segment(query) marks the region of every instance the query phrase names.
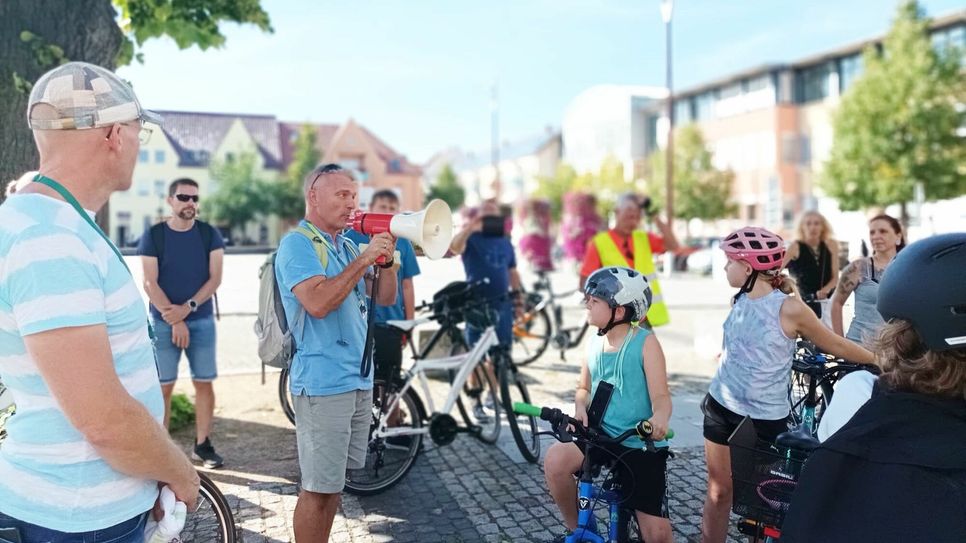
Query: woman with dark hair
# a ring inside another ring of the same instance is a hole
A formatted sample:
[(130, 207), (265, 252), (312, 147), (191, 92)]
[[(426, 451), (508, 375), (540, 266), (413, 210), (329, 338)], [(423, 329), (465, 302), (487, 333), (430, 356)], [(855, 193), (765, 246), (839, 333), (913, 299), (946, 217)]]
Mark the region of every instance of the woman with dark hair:
[(838, 280), (838, 267), (835, 262), (837, 250), (837, 243), (832, 237), (831, 227), (825, 217), (816, 211), (807, 211), (800, 218), (797, 233), (797, 238), (788, 248), (785, 258), (785, 266), (796, 281), (803, 300), (810, 309), (820, 318), (822, 317), (822, 302), (830, 298)]
[[(869, 220), (869, 232), (873, 253), (871, 257), (865, 257), (852, 261), (842, 272), (831, 303), (831, 319), (833, 331), (853, 341), (871, 346), (875, 341), (879, 330), (885, 323), (876, 308), (879, 283), (890, 264), (905, 244), (905, 240), (901, 225), (895, 218), (885, 214), (880, 214)], [(845, 301), (855, 292), (854, 316), (847, 333), (843, 333), (843, 324), (842, 311)]]
[(853, 372), (837, 383), (833, 398), (821, 421), (823, 428), (831, 420), (840, 421), (826, 432), (830, 436), (811, 454), (802, 472), (782, 527), (781, 542), (818, 541), (826, 543), (866, 541), (919, 541), (960, 543), (966, 540), (966, 282), (962, 279), (966, 264), (966, 232), (934, 236), (912, 244), (897, 257), (879, 285), (877, 308), (886, 323), (876, 344), (877, 362), (882, 372), (878, 378), (867, 372)]

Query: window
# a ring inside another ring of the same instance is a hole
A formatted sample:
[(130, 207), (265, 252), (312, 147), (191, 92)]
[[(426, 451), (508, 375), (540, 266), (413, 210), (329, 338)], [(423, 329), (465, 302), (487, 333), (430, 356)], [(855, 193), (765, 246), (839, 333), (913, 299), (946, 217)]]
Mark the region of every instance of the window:
[(694, 110), (695, 114), (695, 120), (699, 121), (711, 119), (713, 116), (713, 110), (715, 99), (713, 92), (709, 91), (696, 97)]
[(859, 54), (840, 59), (839, 69), (840, 67), (840, 89), (842, 92), (846, 91), (857, 78), (863, 73), (863, 57)]
[(682, 98), (680, 99), (675, 99), (674, 106), (674, 116), (676, 125), (681, 125), (686, 124), (692, 121), (692, 117), (691, 102), (690, 98)]
[(155, 163), (163, 163), (165, 160), (165, 151), (163, 150), (156, 150), (155, 153)]
[(164, 198), (166, 195), (166, 189), (164, 180), (159, 179), (154, 181), (154, 190), (156, 195), (160, 198)]
[(800, 70), (798, 75), (799, 103), (805, 103), (823, 99), (830, 95), (829, 83), (830, 77), (834, 70), (834, 67), (830, 61), (819, 65), (810, 67)]
[(143, 149), (139, 151), (139, 162), (142, 163), (147, 163), (149, 160), (149, 151)]
[(718, 99), (725, 99), (735, 97), (740, 95), (742, 91), (740, 83), (735, 83), (722, 87), (719, 91)]
[(144, 180), (137, 180), (137, 196), (150, 196), (150, 185), (148, 181)]
[(746, 85), (746, 90), (748, 93), (766, 89), (772, 87), (771, 74), (761, 75), (747, 80)]
[(756, 212), (757, 204), (751, 204), (746, 206), (746, 221), (751, 222), (757, 220), (756, 216)]

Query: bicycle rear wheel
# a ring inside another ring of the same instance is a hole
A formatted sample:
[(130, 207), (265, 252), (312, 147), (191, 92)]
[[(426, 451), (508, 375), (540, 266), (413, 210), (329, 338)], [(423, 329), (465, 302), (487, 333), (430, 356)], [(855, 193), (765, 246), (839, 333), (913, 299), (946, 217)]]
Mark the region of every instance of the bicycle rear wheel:
[(388, 430), (405, 429), (420, 430), (423, 426), (423, 414), (420, 401), (414, 390), (409, 389), (400, 397), (394, 387), (385, 397), (385, 403), (381, 400), (382, 395), (379, 390), (374, 390), (373, 405), (373, 421), (370, 427), (370, 435), (364, 467), (359, 469), (347, 469), (345, 490), (351, 494), (364, 496), (377, 494), (397, 484), (412, 467), (420, 450), (423, 437), (423, 433), (410, 433), (402, 435), (375, 438), (371, 435), (378, 427), (383, 412), (390, 407), (398, 396), (400, 399), (394, 411), (387, 415), (389, 423)]
[(524, 315), (515, 320), (513, 326), (513, 344), (512, 355), (515, 363), (522, 366), (533, 362), (545, 352), (549, 345), (552, 334), (551, 319), (545, 307), (537, 312), (533, 312), (534, 303), (527, 299)]
[(196, 510), (187, 514), (184, 528), (181, 533), (180, 540), (184, 543), (236, 543), (237, 532), (232, 512), (224, 495), (220, 492), (215, 484), (203, 473), (199, 472), (201, 485), (199, 491), (198, 506)]
[(499, 370), (499, 375), (503, 405), (511, 431), (518, 448), (525, 459), (531, 463), (537, 462), (540, 455), (540, 440), (537, 434), (538, 430), (535, 416), (515, 414), (512, 407), (515, 402), (530, 403), (530, 396), (519, 372), (507, 355), (501, 353), (503, 360), (498, 364)]
[(292, 403), (289, 385), (289, 370), (285, 368), (281, 370), (279, 377), (278, 393), (281, 406), (284, 413), (293, 426), (295, 426), (295, 415)]

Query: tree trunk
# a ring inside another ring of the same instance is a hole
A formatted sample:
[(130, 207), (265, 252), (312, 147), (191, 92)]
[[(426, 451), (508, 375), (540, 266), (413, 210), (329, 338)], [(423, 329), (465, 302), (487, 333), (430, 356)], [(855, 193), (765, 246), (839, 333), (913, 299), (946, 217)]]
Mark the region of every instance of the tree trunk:
[[(110, 0), (1, 0), (0, 6), (0, 82), (0, 182), (18, 178), (24, 172), (37, 169), (39, 160), (31, 132), (26, 123), (26, 110), (29, 93), (17, 89), (14, 84), (15, 76), (31, 84), (55, 65), (41, 64), (31, 44), (21, 40), (21, 33), (26, 30), (38, 37), (43, 45), (56, 45), (62, 49), (66, 60), (88, 62), (113, 70), (118, 52), (122, 46), (123, 35), (115, 19), (117, 15)], [(107, 213), (109, 206), (105, 205), (98, 215), (98, 222), (108, 232)]]

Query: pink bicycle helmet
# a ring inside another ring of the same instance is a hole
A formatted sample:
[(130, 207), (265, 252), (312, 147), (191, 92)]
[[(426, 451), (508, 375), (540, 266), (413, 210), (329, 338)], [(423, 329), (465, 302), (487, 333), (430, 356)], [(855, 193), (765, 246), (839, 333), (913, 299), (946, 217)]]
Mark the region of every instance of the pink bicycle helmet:
[(721, 247), (729, 258), (746, 262), (756, 271), (767, 271), (781, 269), (785, 251), (783, 239), (779, 236), (763, 228), (757, 227), (744, 227), (728, 235), (721, 243)]

